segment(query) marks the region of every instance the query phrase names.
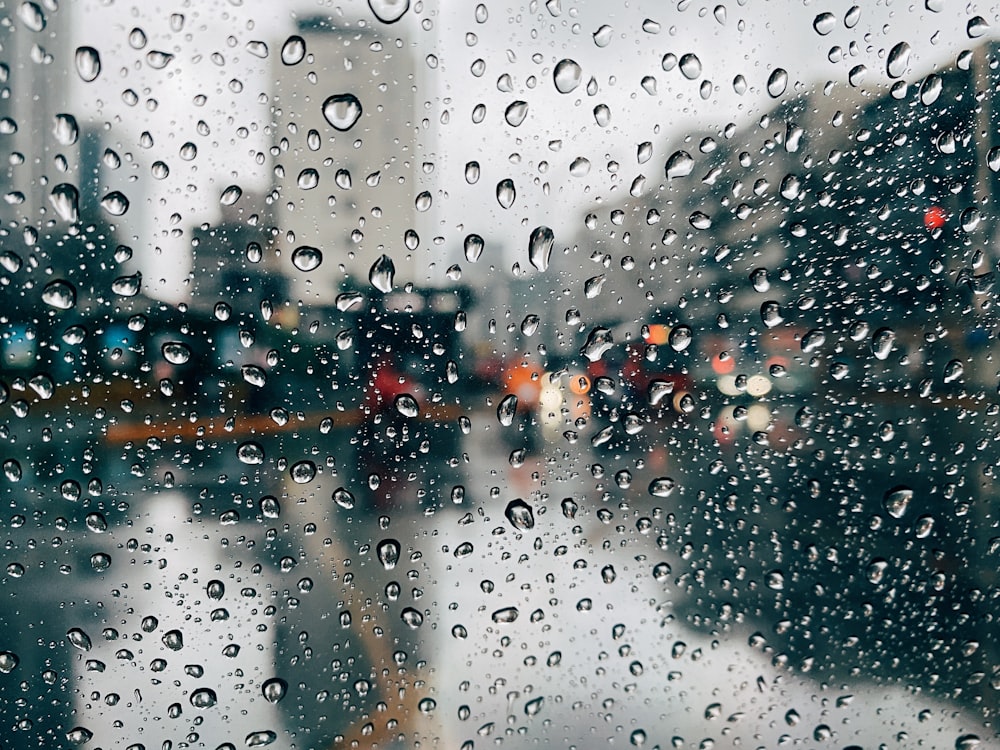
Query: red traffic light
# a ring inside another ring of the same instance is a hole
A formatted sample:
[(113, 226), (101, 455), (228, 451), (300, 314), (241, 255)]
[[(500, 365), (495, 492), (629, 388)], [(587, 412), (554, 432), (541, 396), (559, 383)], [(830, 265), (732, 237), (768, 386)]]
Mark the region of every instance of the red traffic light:
[(941, 206), (932, 206), (925, 211), (924, 218), (924, 225), (927, 230), (932, 231), (942, 228), (946, 224), (947, 215)]

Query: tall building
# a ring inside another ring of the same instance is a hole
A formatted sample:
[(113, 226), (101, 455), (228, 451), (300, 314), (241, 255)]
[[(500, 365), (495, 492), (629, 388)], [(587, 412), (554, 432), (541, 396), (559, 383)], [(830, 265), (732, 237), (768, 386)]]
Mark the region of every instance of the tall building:
[(370, 269), (383, 254), (392, 260), (396, 280), (421, 282), (413, 275), (426, 266), (426, 242), (416, 237), (415, 222), (420, 193), (416, 183), (414, 62), (403, 40), (365, 28), (340, 28), (326, 17), (303, 19), (296, 35), (286, 41), (275, 59), (273, 102), (274, 123), (272, 212), (279, 231), (278, 248), (283, 257), (282, 272), (288, 275), (291, 297), (308, 302), (328, 302), (351, 278), (367, 285)]

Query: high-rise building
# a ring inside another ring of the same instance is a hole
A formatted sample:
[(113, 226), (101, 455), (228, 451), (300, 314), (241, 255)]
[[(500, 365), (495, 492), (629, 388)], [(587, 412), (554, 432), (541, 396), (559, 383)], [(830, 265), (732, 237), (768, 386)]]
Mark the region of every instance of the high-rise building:
[(390, 258), (398, 281), (417, 281), (413, 274), (426, 265), (426, 248), (415, 232), (415, 217), (422, 200), (416, 183), (414, 62), (404, 41), (366, 28), (342, 28), (323, 17), (302, 20), (297, 33), (284, 43), (280, 55), (276, 55), (272, 98), (274, 123), (272, 212), (279, 231), (278, 249), (282, 254), (282, 271), (289, 276), (291, 297), (308, 302), (329, 301), (337, 290), (354, 282), (367, 284), (370, 270), (382, 255)]

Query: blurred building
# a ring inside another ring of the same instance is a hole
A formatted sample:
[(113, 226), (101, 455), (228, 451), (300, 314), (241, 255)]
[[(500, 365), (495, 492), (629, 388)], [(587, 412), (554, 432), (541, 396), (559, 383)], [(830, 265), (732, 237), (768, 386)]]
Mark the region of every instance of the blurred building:
[[(415, 224), (420, 191), (416, 184), (414, 61), (405, 43), (367, 28), (338, 28), (326, 16), (300, 21), (298, 32), (275, 57), (273, 101), (275, 128), (272, 152), (274, 176), (272, 199), (283, 273), (288, 276), (292, 298), (312, 303), (327, 301), (353, 277), (367, 285), (370, 268), (383, 255), (390, 257), (399, 281), (423, 280), (428, 243), (416, 237)], [(318, 248), (323, 262), (313, 268), (317, 258), (312, 252), (293, 258), (296, 248)]]

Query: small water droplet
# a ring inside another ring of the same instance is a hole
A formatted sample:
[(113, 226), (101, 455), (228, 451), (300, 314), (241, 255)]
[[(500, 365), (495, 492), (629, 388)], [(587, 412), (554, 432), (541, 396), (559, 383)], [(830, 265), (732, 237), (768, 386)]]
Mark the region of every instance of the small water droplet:
[(316, 269), (321, 265), (323, 259), (323, 255), (321, 251), (314, 247), (303, 245), (295, 249), (292, 254), (291, 259), (294, 266), (299, 270), (305, 272), (309, 272)]
[(164, 343), (161, 347), (162, 356), (170, 363), (176, 365), (181, 365), (187, 363), (191, 357), (191, 350), (187, 345), (181, 342), (172, 341)]
[(419, 414), (419, 405), (416, 399), (411, 394), (401, 394), (395, 397), (394, 402), (395, 407), (398, 413), (409, 418), (416, 418)]
[(399, 541), (395, 539), (389, 538), (381, 541), (376, 545), (376, 553), (379, 560), (387, 571), (394, 569), (399, 560), (401, 547)]
[(592, 362), (600, 360), (604, 353), (611, 349), (614, 344), (612, 333), (609, 329), (599, 326), (594, 328), (589, 332), (587, 340), (580, 351), (581, 355), (585, 357)]
[(914, 494), (913, 490), (908, 487), (902, 486), (898, 486), (889, 490), (885, 495), (883, 499), (883, 505), (887, 513), (894, 518), (898, 519), (903, 517), (907, 511)]
[(505, 110), (505, 121), (512, 127), (517, 127), (521, 125), (527, 117), (528, 111), (528, 104), (520, 99), (509, 104)]
[(912, 51), (910, 45), (904, 41), (893, 46), (889, 53), (887, 58), (886, 69), (887, 73), (890, 78), (899, 78), (904, 75), (909, 64), (909, 59)]
[(91, 650), (92, 646), (92, 641), (85, 631), (79, 628), (71, 628), (67, 633), (67, 638), (71, 645), (82, 651), (87, 652)]
[(268, 730), (262, 730), (249, 733), (245, 738), (244, 742), (247, 747), (260, 747), (269, 745), (277, 740), (277, 735), (274, 731)]
[(685, 324), (672, 327), (668, 336), (668, 343), (673, 350), (677, 352), (681, 352), (687, 349), (690, 345), (693, 339), (693, 333), (691, 328)]
[(515, 607), (504, 607), (493, 612), (491, 616), (494, 623), (511, 623), (517, 620), (519, 616), (519, 610)]
[(682, 55), (679, 61), (679, 65), (682, 75), (689, 80), (695, 80), (702, 74), (702, 64), (699, 58), (693, 52)]
[(605, 24), (599, 27), (593, 34), (593, 38), (595, 45), (601, 48), (607, 47), (611, 42), (613, 30), (610, 26)]
[(332, 499), (341, 507), (347, 510), (350, 510), (354, 508), (356, 503), (354, 495), (349, 491), (342, 487), (335, 489), (332, 495)]
[(71, 743), (79, 745), (85, 744), (93, 738), (93, 732), (84, 727), (75, 727), (66, 733), (66, 737)]
[(411, 607), (408, 607), (403, 609), (400, 616), (403, 622), (412, 629), (418, 629), (423, 623), (423, 615), (417, 610)]
[(76, 223), (79, 219), (79, 193), (76, 187), (68, 183), (60, 183), (53, 187), (49, 199), (51, 204), (59, 216), (62, 220), (71, 223)]
[(174, 651), (178, 651), (182, 649), (184, 645), (183, 640), (183, 633), (176, 629), (165, 632), (161, 639), (162, 643), (169, 649)]
[(65, 146), (70, 146), (76, 143), (79, 137), (79, 128), (74, 115), (62, 113), (55, 116), (55, 124), (53, 132), (59, 144)]
[(668, 497), (674, 490), (676, 483), (672, 478), (666, 477), (652, 479), (648, 487), (649, 494), (655, 497)]
[(295, 463), (291, 466), (290, 473), (293, 482), (297, 484), (305, 484), (313, 481), (317, 473), (317, 466), (312, 460), (303, 460)]
[(269, 52), (268, 46), (264, 41), (254, 40), (247, 43), (246, 48), (249, 53), (259, 58), (264, 59), (268, 58)]
[(695, 166), (695, 162), (691, 155), (687, 152), (679, 149), (668, 158), (665, 167), (666, 178), (677, 178), (687, 176), (691, 174)]
[(482, 237), (477, 234), (470, 234), (465, 238), (464, 245), (464, 250), (467, 261), (472, 262), (477, 262), (480, 258), (483, 252), (485, 243)]
[(262, 686), (262, 693), (264, 698), (270, 703), (275, 704), (281, 701), (287, 693), (288, 687), (288, 683), (283, 678), (275, 677), (265, 681)]

